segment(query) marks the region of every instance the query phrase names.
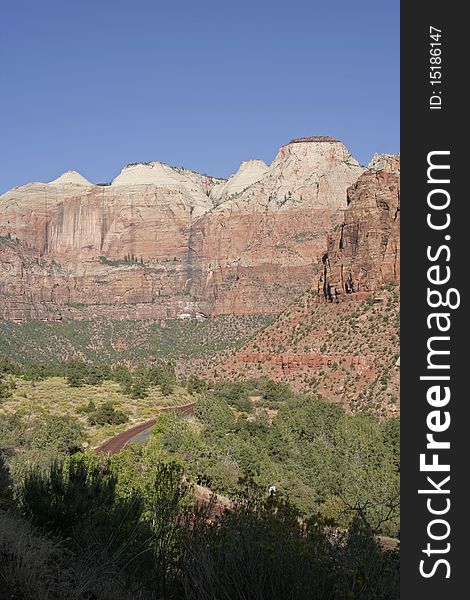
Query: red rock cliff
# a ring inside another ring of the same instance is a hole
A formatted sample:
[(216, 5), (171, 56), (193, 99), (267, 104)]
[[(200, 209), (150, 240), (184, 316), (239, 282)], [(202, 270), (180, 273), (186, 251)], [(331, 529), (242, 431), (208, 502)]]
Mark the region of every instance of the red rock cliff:
[(128, 165), (110, 185), (93, 185), (76, 172), (68, 172), (49, 184), (33, 183), (13, 189), (0, 197), (0, 265), (1, 271), (0, 308), (3, 318), (14, 320), (76, 318), (107, 316), (114, 318), (172, 318), (182, 313), (233, 314), (276, 313), (311, 284), (330, 229), (341, 220), (341, 212), (346, 206), (346, 190), (364, 171), (341, 142), (328, 138), (306, 138), (293, 141), (280, 149), (277, 157), (269, 167), (260, 161), (247, 161), (233, 177), (226, 181), (158, 163)]
[(343, 299), (350, 294), (355, 295), (380, 289), (384, 285), (399, 282), (400, 270), (400, 182), (399, 172), (400, 164), (399, 156), (384, 156), (376, 155), (365, 173), (347, 191), (348, 208), (344, 212), (343, 221), (328, 238), (327, 251), (323, 257), (323, 272), (318, 283), (319, 296), (330, 300)]

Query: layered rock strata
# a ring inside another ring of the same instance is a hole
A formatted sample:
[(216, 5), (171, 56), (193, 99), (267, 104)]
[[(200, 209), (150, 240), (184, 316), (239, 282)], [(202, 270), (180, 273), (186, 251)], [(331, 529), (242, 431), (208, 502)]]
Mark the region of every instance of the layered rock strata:
[(329, 301), (339, 301), (346, 298), (361, 295), (378, 290), (385, 285), (398, 283), (400, 276), (400, 178), (399, 173), (400, 163), (399, 156), (375, 155), (367, 170), (347, 192), (347, 208), (344, 212), (343, 222), (328, 236), (327, 252), (322, 256), (323, 270), (318, 282), (318, 295)]
[(237, 173), (226, 181), (157, 162), (128, 165), (110, 184), (93, 185), (77, 172), (67, 172), (49, 184), (32, 183), (13, 189), (0, 197), (0, 311), (3, 318), (12, 320), (108, 317), (128, 319), (162, 319), (199, 312), (207, 315), (277, 313), (312, 283), (331, 228), (342, 221), (342, 212), (347, 206), (346, 191), (364, 171), (342, 143), (331, 138), (313, 137), (294, 140), (282, 147), (271, 165), (255, 160), (243, 162)]

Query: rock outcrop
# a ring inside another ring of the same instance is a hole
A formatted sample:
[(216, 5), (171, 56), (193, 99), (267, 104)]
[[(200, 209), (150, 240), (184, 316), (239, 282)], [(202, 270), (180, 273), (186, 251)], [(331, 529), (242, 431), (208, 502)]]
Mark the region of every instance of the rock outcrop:
[(265, 162), (260, 160), (249, 160), (243, 162), (240, 166), (239, 170), (226, 181), (212, 188), (210, 196), (214, 203), (216, 205), (242, 192), (253, 184), (259, 181), (265, 174), (268, 168)]
[(226, 181), (157, 162), (127, 165), (110, 184), (94, 185), (72, 170), (48, 184), (33, 183), (15, 188), (0, 197), (0, 266), (1, 270), (0, 307), (2, 318), (14, 320), (107, 317), (127, 319), (171, 319), (181, 313), (228, 314), (277, 313), (313, 281), (330, 229), (342, 220), (342, 212), (347, 206), (346, 191), (364, 171), (341, 142), (324, 136), (295, 140), (282, 147), (270, 167), (261, 161), (245, 161), (235, 175)]
[(250, 314), (258, 312), (276, 313), (310, 285), (318, 268), (318, 259), (324, 251), (327, 233), (342, 219), (342, 211), (346, 206), (346, 189), (365, 171), (350, 154), (344, 145), (336, 140), (313, 137), (292, 141), (281, 148), (278, 154), (261, 179), (237, 194), (232, 194), (196, 224), (193, 230), (204, 265), (204, 279), (201, 283), (203, 297), (214, 299), (213, 314)]
[(399, 284), (400, 244), (399, 238), (400, 208), (399, 156), (375, 155), (369, 167), (347, 191), (347, 207), (342, 214), (342, 220), (328, 237), (315, 285), (296, 299), (271, 325), (262, 330), (231, 356), (214, 366), (207, 366), (200, 374), (210, 378), (258, 377), (264, 375), (276, 380), (287, 381), (296, 389), (316, 392), (329, 399), (342, 402), (351, 410), (366, 410), (383, 416), (399, 413), (398, 339), (399, 297), (395, 284)]
[(347, 192), (347, 201), (348, 207), (344, 212), (344, 220), (328, 238), (327, 252), (323, 255), (323, 272), (318, 284), (319, 296), (330, 301), (341, 300), (346, 295), (355, 295), (378, 290), (384, 285), (398, 283), (400, 274), (400, 179), (399, 175), (400, 163), (399, 156), (383, 155), (375, 155), (367, 170)]

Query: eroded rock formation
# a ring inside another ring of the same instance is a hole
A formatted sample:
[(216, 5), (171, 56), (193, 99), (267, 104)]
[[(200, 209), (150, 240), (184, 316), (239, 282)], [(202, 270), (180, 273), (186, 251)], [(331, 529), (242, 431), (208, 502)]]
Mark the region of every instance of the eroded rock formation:
[(375, 155), (367, 170), (347, 192), (347, 208), (344, 212), (344, 219), (328, 237), (327, 251), (323, 256), (323, 272), (318, 284), (319, 296), (330, 301), (338, 301), (350, 294), (357, 295), (377, 290), (387, 284), (398, 283), (400, 272), (400, 182), (399, 172), (400, 164), (399, 156)]
[(342, 143), (330, 138), (314, 137), (295, 140), (282, 147), (270, 167), (261, 161), (245, 161), (235, 175), (226, 181), (157, 162), (128, 165), (110, 184), (94, 185), (74, 171), (67, 172), (51, 183), (32, 183), (15, 188), (0, 197), (0, 261), (1, 275), (0, 303), (1, 317), (13, 320), (107, 317), (157, 319), (172, 318), (182, 313), (231, 314), (276, 313), (314, 280), (319, 258), (325, 247), (328, 231), (342, 220), (342, 212), (346, 207), (346, 191), (364, 171)]

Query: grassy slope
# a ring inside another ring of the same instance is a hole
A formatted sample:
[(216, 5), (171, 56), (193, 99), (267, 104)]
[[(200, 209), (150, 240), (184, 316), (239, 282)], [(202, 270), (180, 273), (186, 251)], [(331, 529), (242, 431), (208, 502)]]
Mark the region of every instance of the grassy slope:
[[(34, 383), (18, 378), (14, 378), (15, 386), (12, 397), (0, 403), (0, 414), (18, 412), (29, 420), (44, 419), (50, 414), (77, 416), (83, 424), (91, 444), (94, 445), (139, 422), (143, 422), (152, 418), (160, 406), (170, 406), (191, 403), (194, 399), (183, 387), (176, 387), (171, 395), (163, 396), (157, 388), (150, 390), (149, 397), (142, 399), (133, 399), (129, 396), (121, 393), (119, 384), (111, 381), (106, 381), (100, 386), (87, 385), (77, 388), (69, 387), (64, 378), (54, 377)], [(120, 425), (90, 426), (87, 422), (85, 408), (91, 400), (97, 407), (106, 400), (114, 403), (116, 409), (124, 411), (129, 417), (129, 421)]]

